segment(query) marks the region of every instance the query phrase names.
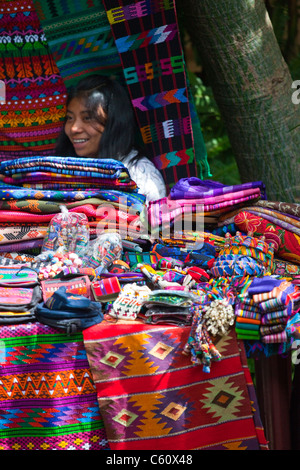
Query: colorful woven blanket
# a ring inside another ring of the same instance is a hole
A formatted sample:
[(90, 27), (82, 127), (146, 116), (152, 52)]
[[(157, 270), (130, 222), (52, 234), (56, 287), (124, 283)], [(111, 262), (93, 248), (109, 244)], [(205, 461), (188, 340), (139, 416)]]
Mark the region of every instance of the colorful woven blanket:
[(0, 199), (6, 202), (18, 200), (19, 201), (24, 201), (32, 199), (36, 201), (46, 200), (44, 201), (72, 202), (81, 201), (90, 198), (99, 198), (112, 203), (113, 204), (119, 204), (128, 207), (134, 207), (138, 210), (142, 210), (146, 199), (145, 196), (137, 193), (128, 193), (124, 191), (101, 189), (100, 188), (94, 189), (86, 189), (82, 191), (72, 190), (37, 190), (29, 188), (23, 188), (15, 186), (5, 187), (5, 189), (0, 186)]
[(152, 2), (139, 9), (139, 4), (130, 0), (119, 2), (119, 0), (103, 1), (122, 63), (125, 78), (136, 114), (144, 142), (151, 150), (156, 166), (163, 171), (166, 181), (176, 181), (185, 176), (196, 176), (191, 118), (187, 85), (185, 75), (182, 50), (179, 35), (174, 2)]
[(46, 38), (33, 4), (32, 0), (9, 0), (1, 3), (0, 26), (0, 79), (4, 82), (6, 91), (5, 102), (0, 105), (0, 161), (17, 157), (35, 155), (37, 151), (41, 155), (48, 155), (52, 153), (57, 138), (61, 129), (65, 113), (66, 89), (47, 43)]
[[(141, 229), (140, 217), (145, 208), (145, 196), (135, 192), (128, 192), (130, 183), (123, 183), (127, 190), (108, 189), (98, 188), (96, 183), (92, 183), (92, 188), (88, 189), (76, 190), (73, 183), (70, 189), (61, 188), (56, 190), (50, 190), (26, 188), (16, 186), (0, 187), (0, 249), (2, 256), (11, 260), (16, 259), (32, 262), (32, 257), (23, 258), (24, 251), (39, 254), (49, 223), (54, 216), (61, 211), (61, 205), (65, 206), (71, 212), (87, 214), (91, 235), (96, 236), (100, 230), (109, 228), (119, 231), (125, 239), (129, 236), (136, 238)], [(123, 172), (123, 165), (114, 161), (111, 170), (110, 178), (104, 178), (105, 181), (110, 181), (113, 187), (116, 179), (112, 179), (119, 171)], [(104, 161), (97, 161), (98, 173), (107, 169)], [(12, 162), (2, 162), (3, 166), (10, 175), (14, 168), (8, 169)], [(46, 157), (44, 162), (51, 161), (55, 157)], [(33, 159), (20, 159), (19, 161), (30, 161)], [(92, 178), (96, 182), (103, 178)], [(67, 171), (66, 164), (63, 171)]]
[(122, 79), (122, 68), (119, 56), (103, 4), (101, 0), (58, 0), (32, 0), (48, 41), (48, 46), (51, 52), (65, 83), (68, 88), (74, 84), (78, 79), (87, 74), (96, 73), (104, 75), (114, 75)]
[(224, 358), (219, 362), (214, 363), (210, 374), (204, 374), (201, 366), (193, 365), (189, 356), (183, 355), (183, 349), (188, 339), (190, 327), (158, 326), (142, 324), (136, 321), (128, 323), (116, 322), (112, 323), (104, 322), (83, 332), (85, 347), (97, 392), (98, 402), (105, 425), (108, 441), (112, 450), (166, 450), (213, 449), (259, 449), (267, 447), (258, 415), (256, 405), (252, 407), (249, 400), (253, 398), (252, 383), (241, 346), (237, 341), (233, 332), (216, 345)]
[(35, 157), (17, 159), (1, 162), (0, 167), (0, 172), (7, 176), (11, 176), (13, 181), (7, 181), (11, 183), (15, 180), (16, 183), (25, 176), (33, 177), (34, 181), (39, 181), (43, 175), (48, 173), (50, 179), (54, 179), (54, 174), (65, 176), (93, 178), (96, 184), (96, 178), (111, 179), (123, 178), (123, 181), (130, 179), (129, 173), (126, 167), (120, 161), (111, 159), (96, 159), (73, 157), (45, 156), (33, 156)]
[(264, 214), (249, 213), (246, 209), (238, 213), (234, 218), (235, 226), (240, 230), (244, 232), (250, 232), (255, 236), (264, 236), (266, 241), (274, 245), (274, 253), (279, 257), (292, 263), (300, 264), (300, 235), (287, 229), (282, 227), (282, 224), (279, 225), (266, 219)]
[(227, 195), (227, 198), (236, 193), (254, 188), (260, 188), (261, 196), (264, 200), (266, 197), (265, 184), (260, 181), (244, 183), (237, 185), (225, 185), (217, 181), (209, 180), (203, 180), (203, 181), (196, 177), (192, 177), (190, 178), (183, 178), (174, 185), (170, 192), (170, 199), (204, 199), (208, 201), (211, 198), (215, 198), (219, 196), (224, 197)]
[(15, 243), (23, 241), (27, 241), (35, 239), (43, 239), (47, 232), (47, 226), (41, 225), (29, 225), (25, 223), (21, 224), (10, 223), (6, 221), (0, 224), (0, 245), (8, 243)]
[(155, 229), (162, 228), (166, 229), (173, 225), (175, 220), (181, 218), (185, 221), (188, 214), (194, 214), (196, 218), (198, 214), (199, 226), (203, 223), (205, 215), (213, 216), (214, 215), (218, 216), (222, 213), (230, 212), (235, 207), (239, 207), (245, 205), (250, 201), (259, 199), (261, 195), (260, 187), (252, 187), (252, 188), (226, 194), (215, 196), (191, 199), (171, 199), (169, 196), (156, 201), (150, 201), (148, 211), (148, 218), (151, 228)]
[(33, 324), (4, 326), (0, 326), (0, 450), (100, 450), (108, 448), (105, 432), (97, 403), (95, 389), (89, 368), (81, 334), (69, 337), (37, 322)]

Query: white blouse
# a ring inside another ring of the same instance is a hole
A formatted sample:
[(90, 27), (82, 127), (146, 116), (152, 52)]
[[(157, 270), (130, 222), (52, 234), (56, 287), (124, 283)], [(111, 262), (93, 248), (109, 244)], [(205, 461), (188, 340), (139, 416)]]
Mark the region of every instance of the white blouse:
[(131, 178), (138, 186), (138, 193), (146, 195), (146, 203), (162, 198), (166, 196), (166, 187), (162, 176), (160, 172), (154, 165), (147, 157), (143, 157), (139, 160), (131, 163), (130, 160), (136, 153), (136, 151), (132, 151), (131, 153), (122, 159), (122, 162), (128, 170)]

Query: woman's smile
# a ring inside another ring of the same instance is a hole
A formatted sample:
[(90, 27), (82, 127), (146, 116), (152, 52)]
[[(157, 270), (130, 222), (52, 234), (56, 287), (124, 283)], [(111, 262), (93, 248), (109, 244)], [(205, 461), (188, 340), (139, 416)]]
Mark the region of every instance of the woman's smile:
[(83, 147), (86, 142), (88, 142), (88, 139), (79, 139), (73, 138), (72, 141), (72, 143), (75, 149), (78, 148), (79, 148), (79, 149)]

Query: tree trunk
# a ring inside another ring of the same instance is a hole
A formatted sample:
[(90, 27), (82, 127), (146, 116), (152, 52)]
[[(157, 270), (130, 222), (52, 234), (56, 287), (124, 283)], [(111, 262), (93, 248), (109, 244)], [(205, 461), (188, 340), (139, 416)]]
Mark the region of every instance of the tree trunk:
[(200, 56), (221, 113), (226, 125), (228, 134), (239, 170), (242, 182), (262, 180), (266, 186), (268, 199), (287, 202), (300, 202), (300, 104), (294, 104), (291, 97), (297, 92), (292, 87), (292, 79), (279, 47), (263, 0), (176, 0), (177, 10), (182, 17), (186, 28)]

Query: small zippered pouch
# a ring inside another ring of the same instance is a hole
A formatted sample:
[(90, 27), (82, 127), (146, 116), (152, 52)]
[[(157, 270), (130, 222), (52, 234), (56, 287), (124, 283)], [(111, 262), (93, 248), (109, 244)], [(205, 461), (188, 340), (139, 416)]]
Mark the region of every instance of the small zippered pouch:
[(88, 276), (80, 276), (70, 279), (55, 279), (45, 280), (41, 281), (41, 285), (43, 297), (43, 301), (46, 302), (49, 297), (61, 287), (66, 287), (66, 292), (81, 295), (90, 299), (91, 297), (91, 284), (90, 280)]
[(105, 302), (116, 299), (118, 295), (121, 290), (121, 287), (118, 278), (115, 276), (109, 278), (98, 280), (100, 281), (94, 281), (91, 286), (94, 297), (96, 301)]

